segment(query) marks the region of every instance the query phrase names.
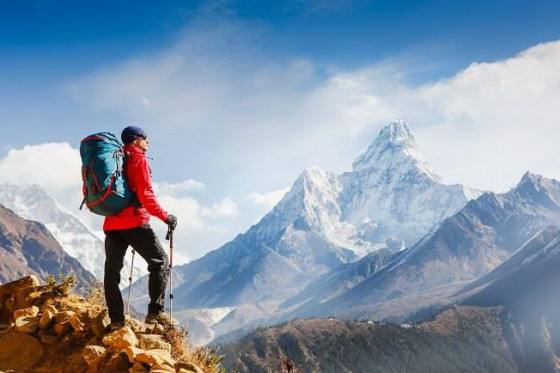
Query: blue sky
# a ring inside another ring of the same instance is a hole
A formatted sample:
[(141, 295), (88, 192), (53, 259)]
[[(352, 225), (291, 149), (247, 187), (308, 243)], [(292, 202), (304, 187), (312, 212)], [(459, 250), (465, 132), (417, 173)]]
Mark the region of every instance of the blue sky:
[[(7, 180), (42, 183), (42, 179), (20, 170), (35, 151), (48, 156), (40, 144), (57, 143), (60, 159), (70, 158), (82, 137), (102, 129), (118, 132), (130, 122), (145, 128), (152, 139), (154, 177), (171, 212), (180, 208), (189, 245), (197, 248), (191, 258), (219, 245), (257, 221), (306, 166), (317, 165), (336, 172), (349, 171), (353, 159), (366, 149), (382, 126), (394, 118), (408, 121), (418, 137), (420, 150), (447, 183), (462, 183), (483, 189), (505, 190), (513, 185), (527, 169), (560, 179), (560, 167), (544, 160), (556, 156), (557, 145), (548, 140), (557, 134), (559, 89), (558, 52), (560, 1), (441, 1), (335, 0), (221, 1), (0, 1), (0, 120), (3, 135), (0, 141), (0, 166)], [(76, 200), (70, 173), (62, 172), (58, 190), (56, 179), (44, 183), (46, 189), (72, 210)], [(17, 176), (4, 170), (16, 169), (9, 162), (20, 165)], [(525, 146), (533, 149), (530, 155), (520, 153)], [(519, 160), (511, 163), (511, 154), (517, 154)]]

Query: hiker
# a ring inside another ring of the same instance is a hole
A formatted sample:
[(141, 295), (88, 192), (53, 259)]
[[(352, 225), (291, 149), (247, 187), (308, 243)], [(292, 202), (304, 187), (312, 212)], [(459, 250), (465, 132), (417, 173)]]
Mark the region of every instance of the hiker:
[(163, 210), (156, 198), (152, 189), (151, 178), (151, 172), (145, 156), (149, 143), (146, 133), (140, 127), (130, 126), (124, 129), (121, 135), (127, 160), (125, 164), (124, 173), (129, 187), (136, 195), (135, 202), (121, 211), (117, 214), (106, 216), (103, 227), (105, 234), (105, 248), (106, 258), (104, 272), (104, 287), (109, 316), (111, 320), (110, 330), (117, 330), (124, 326), (124, 307), (123, 300), (119, 287), (121, 270), (126, 251), (129, 245), (148, 262), (149, 284), (148, 288), (150, 300), (146, 323), (157, 323), (165, 322), (168, 318), (163, 311), (165, 291), (169, 276), (169, 264), (168, 257), (155, 233), (149, 225), (150, 215), (157, 217), (167, 224), (170, 230), (175, 230), (177, 223), (177, 218)]

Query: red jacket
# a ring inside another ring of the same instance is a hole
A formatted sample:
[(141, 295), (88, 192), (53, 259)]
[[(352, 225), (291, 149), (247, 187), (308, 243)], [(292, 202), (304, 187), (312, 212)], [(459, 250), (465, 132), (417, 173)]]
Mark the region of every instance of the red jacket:
[(149, 223), (150, 219), (150, 215), (156, 216), (163, 221), (167, 220), (169, 214), (162, 209), (155, 196), (152, 188), (150, 170), (143, 150), (133, 145), (125, 145), (124, 150), (128, 156), (128, 160), (125, 167), (125, 175), (129, 188), (136, 193), (141, 206), (133, 206), (127, 207), (117, 214), (106, 217), (103, 226), (103, 231), (114, 230), (120, 230), (138, 227)]

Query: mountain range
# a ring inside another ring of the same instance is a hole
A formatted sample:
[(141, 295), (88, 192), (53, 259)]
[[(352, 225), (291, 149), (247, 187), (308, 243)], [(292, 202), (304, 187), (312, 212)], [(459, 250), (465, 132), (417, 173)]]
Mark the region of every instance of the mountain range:
[[(497, 267), (459, 289), (454, 295), (455, 303), (433, 312), (423, 322), (403, 324), (382, 323), (365, 319), (358, 321), (343, 321), (332, 318), (314, 319), (296, 319), (276, 326), (255, 330), (238, 341), (218, 347), (227, 355), (227, 366), (253, 372), (266, 372), (266, 366), (271, 366), (279, 356), (288, 355), (293, 359), (296, 366), (310, 372), (384, 372), (388, 371), (429, 372), (475, 371), (482, 372), (558, 373), (560, 357), (560, 301), (558, 295), (560, 285), (560, 225), (549, 225), (535, 234)], [(516, 189), (530, 190), (532, 183), (554, 189), (558, 182), (527, 174)], [(555, 196), (553, 190), (548, 196)]]
[[(366, 151), (352, 163), (353, 171), (336, 174), (314, 167), (304, 170), (281, 201), (255, 225), (223, 246), (190, 263), (176, 268), (178, 280), (174, 295), (177, 309), (197, 309), (205, 313), (210, 309), (236, 308), (221, 322), (211, 327), (223, 333), (239, 328), (257, 319), (274, 315), (282, 303), (296, 295), (321, 276), (340, 270), (339, 266), (353, 267), (358, 260), (385, 260), (413, 244), (448, 217), (454, 214), (483, 192), (458, 185), (445, 185), (418, 154), (416, 141), (408, 125), (403, 122), (395, 122), (383, 128)], [(133, 285), (134, 303), (138, 308), (146, 304), (146, 278)]]
[[(409, 248), (392, 257), (381, 269), (337, 297), (326, 299), (320, 295), (306, 299), (306, 303), (293, 313), (300, 316), (337, 315), (342, 317), (407, 318), (421, 307), (447, 300), (464, 285), (485, 275), (502, 263), (536, 234), (549, 225), (560, 224), (560, 182), (527, 172), (517, 186), (507, 193), (486, 193), (477, 199), (471, 201), (457, 213), (446, 219), (435, 229)], [(335, 282), (342, 283), (346, 279), (338, 278)]]

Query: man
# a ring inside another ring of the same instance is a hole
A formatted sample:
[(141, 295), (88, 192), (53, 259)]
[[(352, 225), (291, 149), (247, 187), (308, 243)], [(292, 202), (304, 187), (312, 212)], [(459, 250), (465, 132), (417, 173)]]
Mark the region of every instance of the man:
[(110, 330), (116, 330), (124, 326), (124, 306), (122, 297), (119, 287), (121, 270), (126, 251), (129, 245), (148, 262), (149, 279), (149, 290), (150, 301), (146, 323), (155, 323), (164, 321), (167, 316), (163, 313), (165, 290), (169, 275), (169, 265), (168, 258), (159, 240), (149, 224), (151, 214), (166, 223), (172, 231), (178, 223), (176, 217), (164, 211), (158, 202), (152, 189), (150, 169), (145, 156), (149, 143), (145, 132), (140, 127), (130, 126), (122, 130), (121, 138), (124, 144), (126, 159), (124, 172), (129, 188), (137, 195), (137, 202), (115, 215), (107, 216), (104, 222), (103, 229), (105, 233), (105, 249), (106, 255), (104, 279), (104, 287), (109, 316), (111, 320)]

